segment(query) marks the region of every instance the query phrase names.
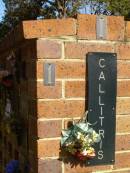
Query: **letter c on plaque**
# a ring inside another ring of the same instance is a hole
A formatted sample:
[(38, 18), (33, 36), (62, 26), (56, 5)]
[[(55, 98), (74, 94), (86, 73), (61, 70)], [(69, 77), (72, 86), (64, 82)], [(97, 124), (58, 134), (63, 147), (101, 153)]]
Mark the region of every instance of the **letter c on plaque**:
[(99, 65), (101, 68), (105, 68), (106, 65), (104, 64), (105, 60), (106, 59), (99, 59)]

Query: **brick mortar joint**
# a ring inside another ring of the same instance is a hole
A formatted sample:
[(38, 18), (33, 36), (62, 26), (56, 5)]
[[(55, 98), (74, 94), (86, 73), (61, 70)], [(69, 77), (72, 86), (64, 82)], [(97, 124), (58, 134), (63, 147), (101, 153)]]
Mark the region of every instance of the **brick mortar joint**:
[(121, 151), (116, 151), (115, 154), (121, 154), (130, 153), (130, 150), (125, 150)]
[(47, 160), (45, 161), (50, 160), (56, 160), (60, 158), (58, 157), (40, 157), (39, 160)]
[(39, 137), (38, 142), (42, 142), (45, 141), (43, 142), (52, 141), (60, 141), (61, 137), (55, 137), (51, 138), (40, 138)]
[[(114, 173), (121, 171), (122, 171), (122, 173), (124, 172), (125, 173), (124, 171), (130, 171), (130, 168), (123, 168), (123, 169), (109, 170), (95, 171), (91, 172), (94, 173), (109, 173), (116, 172)], [(112, 167), (111, 169), (113, 169)]]
[[(65, 117), (67, 118), (53, 118), (49, 119), (41, 118), (36, 119), (41, 122), (44, 121), (42, 122), (47, 121), (58, 121), (67, 120), (71, 120), (72, 118), (71, 118)], [(73, 118), (73, 119), (76, 119), (74, 120), (78, 119), (77, 120), (81, 118), (80, 117), (77, 117)]]

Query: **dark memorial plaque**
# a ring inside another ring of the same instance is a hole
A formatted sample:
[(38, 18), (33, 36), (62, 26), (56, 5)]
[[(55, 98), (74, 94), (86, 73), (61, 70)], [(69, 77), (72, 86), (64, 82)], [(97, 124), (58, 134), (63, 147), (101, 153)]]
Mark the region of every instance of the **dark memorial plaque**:
[(87, 58), (88, 68), (88, 119), (91, 124), (95, 124), (93, 128), (100, 134), (102, 139), (100, 143), (96, 144), (95, 149), (96, 147), (96, 156), (94, 159), (90, 159), (87, 163), (89, 165), (99, 165), (110, 164), (114, 164), (115, 160), (115, 139), (116, 117), (116, 99), (117, 77), (117, 65), (116, 54), (112, 53), (97, 53), (93, 52), (95, 53), (89, 53)]

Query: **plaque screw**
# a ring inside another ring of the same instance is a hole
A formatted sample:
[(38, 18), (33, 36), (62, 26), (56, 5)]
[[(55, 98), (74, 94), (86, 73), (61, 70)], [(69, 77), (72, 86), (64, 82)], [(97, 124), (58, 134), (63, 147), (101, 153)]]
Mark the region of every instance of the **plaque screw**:
[(91, 112), (92, 112), (92, 109), (88, 110)]

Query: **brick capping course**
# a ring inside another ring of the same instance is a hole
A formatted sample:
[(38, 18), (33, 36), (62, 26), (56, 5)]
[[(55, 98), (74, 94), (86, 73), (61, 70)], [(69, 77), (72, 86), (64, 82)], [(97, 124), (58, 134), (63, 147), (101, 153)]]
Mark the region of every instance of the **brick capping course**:
[[(25, 39), (34, 39), (48, 37), (57, 38), (61, 38), (71, 36), (75, 37), (79, 39), (96, 40), (96, 15), (79, 14), (77, 18), (77, 19), (72, 18), (60, 19), (54, 19), (36, 20), (24, 21), (22, 22), (17, 26), (0, 41), (0, 52), (4, 51), (4, 50), (12, 48), (16, 46), (17, 44)], [(126, 22), (124, 21), (124, 17), (120, 16), (107, 16), (108, 26), (107, 32), (107, 36), (106, 40), (113, 41), (126, 41), (130, 39), (130, 22)], [(118, 24), (118, 29), (117, 27)]]
[[(87, 15), (83, 14), (78, 16), (77, 19), (70, 18), (64, 19), (56, 19), (29, 21), (24, 21), (6, 36), (0, 43), (0, 51), (1, 55), (0, 62), (6, 70), (12, 71), (12, 65), (13, 55), (11, 60), (9, 56), (13, 49), (18, 67), (21, 71), (17, 71), (19, 78), (19, 82), (15, 81), (15, 87), (14, 98), (16, 97), (15, 103), (18, 107), (20, 111), (20, 115), (28, 119), (27, 121), (28, 131), (28, 156), (30, 164), (30, 173), (97, 173), (110, 173), (115, 172), (122, 173), (126, 173), (130, 172), (130, 99), (130, 39), (130, 22), (124, 21), (124, 17), (118, 16), (106, 16), (107, 20), (107, 35), (106, 40), (97, 40), (96, 35), (96, 15)], [(108, 52), (117, 54), (117, 90), (116, 123), (116, 141), (115, 150), (116, 160), (115, 165), (89, 166), (90, 167), (83, 166), (79, 164), (73, 167), (71, 163), (65, 161), (65, 156), (60, 154), (60, 142), (62, 129), (67, 128), (72, 120), (78, 121), (83, 114), (88, 102), (88, 72), (86, 55), (89, 52)], [(0, 126), (0, 133), (2, 133), (2, 142), (3, 148), (0, 148), (0, 153), (4, 153), (2, 157), (2, 168), (0, 166), (0, 173), (4, 173), (1, 171), (4, 167), (4, 164), (10, 159), (8, 155), (8, 142), (10, 142), (14, 148), (13, 155), (18, 153), (20, 162), (22, 163), (24, 159), (23, 151), (27, 149), (25, 145), (18, 147), (15, 139), (3, 130)], [(45, 63), (51, 63), (55, 64), (55, 86), (44, 86), (45, 74)], [(26, 68), (22, 68), (24, 64)]]

